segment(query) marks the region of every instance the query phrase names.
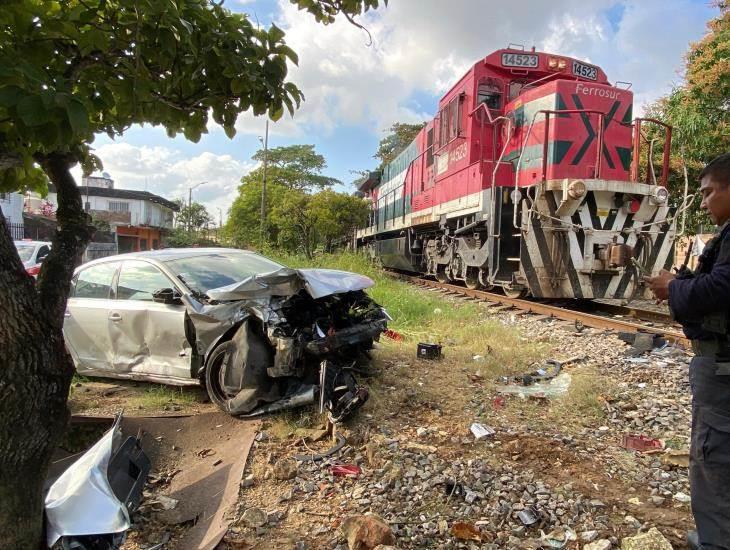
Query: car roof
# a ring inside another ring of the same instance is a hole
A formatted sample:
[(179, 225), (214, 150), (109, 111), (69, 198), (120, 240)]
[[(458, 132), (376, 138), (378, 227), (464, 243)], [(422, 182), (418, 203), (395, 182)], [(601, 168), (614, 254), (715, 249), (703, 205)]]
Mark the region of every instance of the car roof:
[(112, 261), (118, 261), (140, 259), (144, 259), (164, 263), (170, 261), (199, 256), (205, 256), (226, 253), (233, 253), (253, 255), (259, 255), (253, 251), (231, 248), (172, 248), (168, 249), (134, 252), (121, 254), (99, 258), (79, 266), (79, 269), (87, 267), (96, 264)]
[(16, 246), (19, 245), (23, 246), (25, 245), (32, 246), (30, 245), (35, 246), (44, 245), (51, 246), (52, 243), (49, 241), (44, 241), (22, 240), (15, 240), (14, 243)]

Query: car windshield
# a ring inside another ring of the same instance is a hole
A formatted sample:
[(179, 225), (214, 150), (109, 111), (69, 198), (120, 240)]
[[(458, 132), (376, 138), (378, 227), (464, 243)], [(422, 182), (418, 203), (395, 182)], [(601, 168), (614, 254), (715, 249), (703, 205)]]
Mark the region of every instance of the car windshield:
[(234, 253), (229, 252), (194, 256), (167, 261), (166, 265), (191, 289), (202, 293), (243, 280), (253, 275), (275, 271), (284, 267), (280, 264), (259, 255), (251, 253)]
[(19, 243), (15, 243), (17, 248), (20, 259), (24, 263), (32, 259), (33, 253), (35, 249), (35, 245), (31, 244)]

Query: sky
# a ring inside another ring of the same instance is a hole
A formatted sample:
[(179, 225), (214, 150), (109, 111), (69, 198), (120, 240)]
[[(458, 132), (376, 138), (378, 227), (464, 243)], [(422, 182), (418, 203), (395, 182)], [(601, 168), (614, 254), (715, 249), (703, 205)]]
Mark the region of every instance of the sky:
[[(312, 143), (327, 162), (326, 174), (345, 183), (338, 190), (350, 191), (358, 171), (376, 168), (377, 162), (373, 156), (388, 127), (395, 122), (419, 122), (434, 117), (440, 97), (478, 60), (510, 43), (577, 58), (601, 66), (611, 82), (630, 82), (634, 93), (635, 113), (682, 82), (683, 57), (690, 43), (704, 36), (707, 21), (720, 13), (705, 0), (522, 0), (515, 2), (484, 0), (389, 0), (389, 6), (366, 14), (357, 20), (369, 30), (372, 44), (366, 33), (343, 19), (325, 27), (286, 0), (226, 0), (225, 7), (245, 14), (265, 28), (273, 22), (286, 32), (286, 43), (299, 54), (299, 66), (290, 66), (290, 80), (297, 84), (307, 99), (293, 117), (286, 114), (278, 123), (270, 123), (269, 147)], [(225, 219), (242, 177), (258, 165), (250, 158), (260, 148), (266, 119), (245, 113), (238, 118), (236, 136), (231, 140), (211, 121), (209, 132), (196, 145), (180, 136), (170, 140), (163, 129), (146, 126), (133, 127), (115, 140), (99, 135), (92, 146), (118, 188), (147, 190), (170, 199), (188, 198), (189, 188), (201, 182), (193, 191), (193, 200), (203, 203), (215, 220)], [(74, 175), (81, 181), (78, 167)]]

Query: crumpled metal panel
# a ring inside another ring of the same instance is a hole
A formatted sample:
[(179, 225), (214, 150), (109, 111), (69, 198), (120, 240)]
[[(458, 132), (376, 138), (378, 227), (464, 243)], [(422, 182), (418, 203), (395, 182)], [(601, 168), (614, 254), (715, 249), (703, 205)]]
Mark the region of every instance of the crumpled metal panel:
[(47, 543), (50, 548), (61, 536), (72, 536), (111, 533), (119, 533), (127, 530), (131, 525), (127, 509), (115, 496), (108, 481), (108, 465), (113, 453), (115, 440), (121, 437), (121, 414), (110, 430), (93, 446), (63, 473), (50, 488), (45, 500), (45, 508), (47, 524)]
[(315, 299), (335, 294), (361, 290), (371, 287), (375, 283), (369, 278), (362, 275), (343, 271), (327, 269), (298, 269), (283, 268), (270, 273), (252, 276), (236, 283), (208, 291), (207, 295), (212, 299), (219, 300), (237, 300), (276, 296), (288, 296), (293, 295), (303, 288)]

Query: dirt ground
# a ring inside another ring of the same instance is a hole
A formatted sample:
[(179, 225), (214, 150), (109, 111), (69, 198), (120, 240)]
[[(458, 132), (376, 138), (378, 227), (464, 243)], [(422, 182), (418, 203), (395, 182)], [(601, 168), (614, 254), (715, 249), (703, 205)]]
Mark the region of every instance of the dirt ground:
[[(415, 359), (415, 342), (382, 341), (375, 354), (365, 382), (372, 397), (353, 419), (338, 428), (348, 441), (343, 451), (323, 462), (300, 461), (295, 478), (280, 480), (273, 474), (278, 461), (294, 455), (320, 452), (333, 445), (330, 437), (322, 437), (325, 419), (308, 408), (265, 418), (247, 461), (236, 507), (229, 515), (231, 526), (220, 548), (348, 548), (337, 528), (348, 514), (379, 513), (395, 530), (397, 547), (472, 548), (583, 548), (592, 537), (608, 540), (618, 549), (621, 539), (656, 526), (675, 548), (682, 548), (685, 531), (692, 526), (689, 505), (678, 495), (689, 494), (685, 467), (663, 464), (659, 456), (628, 451), (619, 445), (626, 432), (661, 438), (681, 449), (687, 445), (688, 424), (682, 379), (686, 353), (668, 367), (626, 362), (622, 355), (627, 346), (614, 336), (587, 329), (578, 333), (567, 324), (484, 309), (485, 332), (496, 322), (518, 336), (507, 342), (499, 332), (485, 340), (480, 355), (466, 349), (458, 336), (444, 342), (444, 358), (434, 362)], [(146, 384), (81, 378), (72, 390), (71, 407), (77, 415), (105, 415), (124, 409), (127, 416), (174, 415), (216, 415), (201, 388), (166, 389)], [(526, 399), (497, 393), (498, 377), (528, 371), (545, 358), (580, 359), (564, 369), (573, 377), (569, 393), (559, 398)], [(167, 548), (177, 548), (188, 526), (165, 528), (150, 511), (132, 530), (126, 548), (147, 548), (168, 539)], [(531, 495), (544, 505), (547, 519), (538, 528), (521, 526), (516, 514)], [(449, 475), (480, 495), (475, 503), (445, 496), (441, 486)], [(481, 531), (480, 542), (461, 540), (449, 531), (455, 521), (468, 521)], [(166, 485), (157, 481), (176, 467), (163, 457), (145, 496), (150, 499)], [(332, 475), (332, 464), (359, 465), (363, 473), (356, 479)], [(566, 540), (561, 546), (543, 537), (549, 530), (571, 529), (579, 540)], [(249, 508), (259, 508), (269, 516), (264, 526), (251, 526), (243, 517)], [(477, 442), (469, 429), (474, 421), (495, 428), (495, 435)], [(668, 420), (656, 412), (664, 397), (682, 404)], [(205, 446), (205, 441), (186, 442), (183, 437), (179, 445)]]

